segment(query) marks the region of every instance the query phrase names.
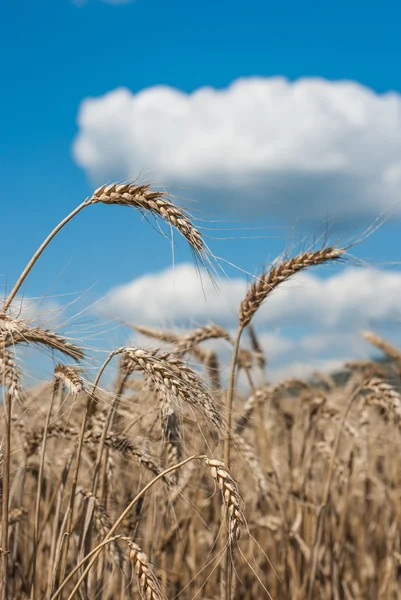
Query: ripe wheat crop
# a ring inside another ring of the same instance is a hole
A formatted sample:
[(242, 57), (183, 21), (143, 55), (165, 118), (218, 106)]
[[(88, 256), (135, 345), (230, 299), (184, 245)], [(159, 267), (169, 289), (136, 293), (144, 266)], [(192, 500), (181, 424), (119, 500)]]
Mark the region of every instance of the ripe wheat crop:
[[(127, 347), (113, 349), (94, 378), (85, 377), (81, 362), (91, 363), (91, 356), (61, 333), (35, 324), (13, 314), (13, 302), (29, 274), (56, 234), (83, 210), (98, 204), (129, 207), (166, 223), (185, 238), (196, 258), (207, 266), (213, 258), (191, 216), (152, 186), (133, 183), (104, 185), (85, 200), (52, 231), (32, 257), (0, 309), (0, 385), (3, 389), (1, 460), (1, 599), (6, 600), (83, 600), (146, 599), (256, 600), (266, 598), (293, 600), (365, 600), (401, 598), (401, 396), (399, 392), (401, 352), (370, 331), (364, 337), (384, 353), (383, 363), (359, 362), (345, 364), (341, 380), (327, 375), (308, 380), (291, 378), (273, 386), (269, 381), (269, 356), (265, 356), (253, 317), (280, 285), (303, 270), (346, 258), (346, 249), (327, 246), (278, 261), (255, 279), (239, 306), (236, 335), (211, 322), (181, 334), (136, 324), (132, 327), (149, 339), (149, 348)], [(23, 344), (47, 350), (59, 356), (52, 379), (39, 387), (27, 388), (19, 360), (19, 349)], [(233, 352), (228, 384), (222, 379), (219, 349), (223, 343)], [(102, 375), (114, 363), (115, 381), (106, 386)], [(240, 392), (235, 388), (239, 371), (246, 376), (247, 390)], [(244, 331), (249, 332), (250, 350), (243, 345)]]

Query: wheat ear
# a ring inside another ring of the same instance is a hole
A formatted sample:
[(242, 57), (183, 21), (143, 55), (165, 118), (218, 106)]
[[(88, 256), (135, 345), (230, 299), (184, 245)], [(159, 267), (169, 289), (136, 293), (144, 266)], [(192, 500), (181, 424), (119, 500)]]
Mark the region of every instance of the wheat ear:
[(240, 311), (240, 324), (244, 327), (248, 325), (254, 315), (268, 295), (282, 283), (297, 273), (308, 268), (328, 262), (332, 262), (337, 260), (345, 253), (345, 249), (338, 249), (331, 246), (312, 252), (308, 252), (300, 254), (291, 259), (282, 261), (275, 266), (268, 272), (263, 272), (260, 277), (254, 281), (241, 304)]
[(191, 221), (183, 210), (174, 205), (168, 198), (167, 194), (151, 189), (149, 184), (141, 185), (126, 183), (128, 184), (120, 184), (114, 183), (109, 185), (103, 185), (95, 191), (89, 201), (92, 205), (100, 202), (107, 205), (114, 204), (124, 206), (133, 207), (142, 211), (151, 213), (166, 221), (179, 231), (187, 240), (199, 257), (203, 255), (205, 248), (201, 235), (194, 227)]
[(234, 544), (239, 540), (241, 533), (241, 528), (244, 523), (244, 518), (242, 504), (242, 500), (238, 490), (238, 486), (231, 476), (228, 468), (226, 464), (219, 460), (204, 457), (205, 462), (211, 470), (211, 474), (222, 493), (223, 501), (227, 508), (229, 528), (228, 542), (230, 545)]
[(18, 401), (20, 398), (21, 391), (20, 384), (20, 372), (12, 354), (4, 347), (0, 347), (0, 386), (5, 385), (12, 397)]
[(396, 424), (401, 425), (401, 395), (395, 390), (393, 386), (376, 377), (369, 380), (363, 388), (368, 391), (367, 402), (378, 406), (386, 412), (390, 412), (394, 415)]
[(367, 331), (362, 334), (366, 340), (373, 345), (384, 352), (387, 356), (401, 365), (401, 351), (397, 348), (393, 346), (373, 332)]
[(196, 347), (202, 342), (211, 339), (217, 339), (221, 338), (226, 340), (232, 342), (231, 336), (229, 334), (225, 329), (212, 323), (199, 328), (193, 331), (181, 338), (176, 347), (177, 354), (189, 352)]
[(130, 348), (126, 352), (132, 362), (132, 369), (142, 372), (155, 390), (162, 404), (166, 402), (174, 406), (179, 400), (186, 404), (189, 404), (201, 412), (214, 429), (221, 431), (223, 427), (223, 420), (215, 407), (213, 399), (210, 393), (193, 370), (173, 355), (161, 353), (157, 351), (152, 352), (137, 348)]
[(136, 543), (127, 538), (122, 538), (128, 545), (130, 549), (130, 552), (129, 556), (133, 566), (136, 576), (140, 595), (143, 600), (164, 600), (164, 596), (161, 591), (161, 586), (151, 566), (149, 558)]
[[(98, 498), (91, 493), (79, 488), (78, 492), (87, 500), (92, 499), (94, 503), (93, 520), (95, 531), (101, 541), (106, 536), (112, 525), (111, 520), (104, 505), (100, 502)], [(117, 541), (116, 541), (108, 546), (111, 558), (117, 567), (122, 568), (123, 562), (123, 555)]]
[(64, 339), (63, 337), (49, 330), (41, 328), (37, 326), (31, 326), (21, 319), (14, 319), (0, 312), (0, 344), (6, 347), (8, 347), (23, 343), (27, 344), (42, 345), (62, 353), (72, 358), (77, 361), (84, 358), (84, 353), (80, 348)]
[[(110, 448), (126, 457), (131, 457), (139, 464), (144, 466), (154, 476), (160, 476), (161, 471), (155, 459), (148, 454), (141, 451), (125, 436), (117, 433), (109, 432), (105, 438), (105, 445)], [(96, 432), (90, 431), (85, 436), (85, 442), (99, 443), (102, 436), (102, 431)]]

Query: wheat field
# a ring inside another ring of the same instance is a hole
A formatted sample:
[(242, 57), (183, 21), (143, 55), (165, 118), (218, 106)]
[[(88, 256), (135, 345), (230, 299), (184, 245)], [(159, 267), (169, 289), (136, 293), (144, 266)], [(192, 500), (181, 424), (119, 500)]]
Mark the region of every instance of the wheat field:
[[(43, 327), (18, 315), (13, 308), (27, 276), (57, 233), (83, 210), (99, 203), (129, 207), (162, 221), (184, 237), (199, 264), (210, 266), (214, 258), (189, 214), (151, 186), (132, 183), (101, 186), (54, 229), (32, 257), (0, 309), (0, 384), (3, 388), (1, 463), (1, 599), (6, 600), (98, 600), (129, 599), (276, 600), (365, 600), (401, 598), (401, 545), (400, 456), (401, 396), (397, 390), (401, 374), (401, 352), (370, 331), (364, 337), (383, 353), (383, 361), (347, 363), (339, 376), (318, 374), (313, 379), (288, 379), (273, 385), (269, 380), (269, 365), (252, 322), (256, 313), (282, 283), (304, 270), (347, 259), (347, 249), (328, 245), (279, 260), (255, 278), (238, 308), (237, 330), (234, 335), (211, 321), (193, 330), (176, 332), (135, 324), (135, 330), (148, 339), (146, 347), (110, 348), (110, 353), (93, 378), (82, 367), (93, 360), (82, 347), (58, 331)], [(50, 351), (56, 358), (52, 380), (27, 388), (18, 357), (20, 345)], [(221, 342), (232, 354), (228, 382), (221, 375)], [(247, 382), (244, 390), (237, 387), (239, 374)]]

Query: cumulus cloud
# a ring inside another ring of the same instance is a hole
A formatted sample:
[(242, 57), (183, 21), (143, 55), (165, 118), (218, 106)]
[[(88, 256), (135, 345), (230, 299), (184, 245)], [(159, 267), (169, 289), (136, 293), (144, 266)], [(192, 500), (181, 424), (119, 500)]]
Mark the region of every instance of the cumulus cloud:
[[(351, 323), (356, 327), (362, 327), (374, 322), (401, 319), (401, 273), (390, 271), (381, 271), (365, 268), (348, 268), (324, 278), (309, 272), (288, 281), (281, 285), (257, 313), (256, 323), (273, 327), (277, 323), (292, 325), (300, 322), (329, 330), (347, 329)], [(207, 319), (233, 322), (238, 312), (238, 306), (246, 291), (247, 283), (244, 279), (225, 279), (217, 281), (218, 289), (206, 273), (201, 271), (201, 277), (193, 264), (182, 264), (158, 273), (145, 275), (111, 291), (104, 303), (104, 307), (117, 312), (124, 318), (135, 318), (138, 322), (157, 323), (170, 321), (177, 322), (202, 322)]]
[(135, 178), (140, 171), (153, 172), (156, 180), (172, 186), (184, 186), (185, 194), (210, 203), (219, 203), (220, 208), (249, 213), (321, 219), (331, 215), (338, 220), (375, 216), (390, 207), (401, 214), (401, 95), (394, 93), (378, 94), (358, 83), (347, 81), (332, 82), (317, 78), (301, 79), (292, 83), (281, 77), (267, 78), (256, 77), (237, 80), (226, 89), (201, 88), (189, 94), (170, 87), (156, 86), (134, 93), (122, 87), (97, 98), (87, 98), (81, 104), (78, 117), (79, 130), (73, 149), (75, 159), (94, 180), (102, 181), (112, 177), (126, 179)]
[[(293, 365), (299, 375), (301, 370), (305, 375), (319, 368), (332, 369), (351, 359), (366, 357), (373, 351), (361, 335), (362, 330), (371, 328), (378, 331), (390, 326), (397, 335), (401, 328), (401, 273), (363, 268), (350, 267), (326, 277), (321, 277), (313, 273), (306, 273), (285, 283), (272, 294), (256, 315), (255, 322), (259, 335), (276, 375)], [(231, 330), (235, 329), (239, 304), (246, 291), (247, 283), (243, 278), (219, 281), (219, 291), (205, 273), (199, 274), (192, 264), (184, 264), (164, 271), (140, 277), (132, 282), (113, 289), (103, 302), (102, 309), (106, 313), (119, 316), (131, 323), (170, 327), (174, 325), (194, 326), (212, 321), (225, 325)]]

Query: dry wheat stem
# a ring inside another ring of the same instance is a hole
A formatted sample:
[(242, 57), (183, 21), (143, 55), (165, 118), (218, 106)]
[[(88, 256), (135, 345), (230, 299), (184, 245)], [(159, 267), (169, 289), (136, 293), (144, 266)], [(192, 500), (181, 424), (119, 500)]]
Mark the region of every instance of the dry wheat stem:
[[(104, 505), (100, 501), (93, 493), (80, 489), (79, 491), (86, 500), (92, 499), (94, 500), (93, 521), (95, 530), (97, 535), (100, 539), (100, 541), (106, 536), (112, 525), (111, 520)], [(120, 548), (117, 542), (109, 545), (109, 551), (113, 561), (117, 567), (122, 568), (123, 564), (123, 556)]]
[[(57, 542), (59, 531), (59, 525), (64, 495), (68, 478), (73, 462), (75, 456), (76, 448), (73, 451), (68, 457), (64, 465), (59, 483), (59, 488), (56, 509), (54, 517), (54, 524), (51, 540), (49, 562), (49, 567), (47, 587), (47, 597), (51, 596), (58, 582), (59, 569), (61, 558), (61, 539), (58, 546)], [(62, 530), (63, 528), (64, 522), (62, 525)]]
[[(125, 383), (130, 373), (124, 371), (123, 367), (124, 363), (124, 353), (122, 353), (120, 363), (120, 371), (117, 383), (117, 387), (114, 393), (114, 397), (108, 412), (103, 428), (102, 434), (100, 438), (96, 460), (92, 485), (92, 492), (95, 496), (97, 492), (98, 481), (105, 443), (105, 439), (107, 435), (114, 418), (119, 399), (123, 392)], [(106, 452), (105, 460), (107, 465), (108, 452)]]
[(1, 311), (5, 313), (10, 307), (12, 302), (16, 296), (24, 281), (34, 265), (42, 253), (51, 241), (64, 226), (77, 214), (88, 205), (88, 199), (87, 199), (75, 209), (57, 225), (42, 243), (32, 257), (21, 274), (1, 309)]
[(233, 401), (234, 397), (235, 379), (236, 366), (240, 347), (240, 343), (243, 327), (239, 325), (234, 343), (233, 353), (231, 360), (230, 373), (227, 396), (226, 409), (226, 428), (224, 450), (224, 460), (228, 468), (230, 467), (230, 445), (231, 439), (232, 419)]
[[(235, 338), (233, 351), (231, 361), (230, 372), (226, 404), (226, 427), (224, 445), (224, 461), (228, 469), (230, 469), (230, 465), (232, 426), (232, 415), (234, 395), (236, 367), (239, 353), (241, 336), (244, 328), (240, 323)], [(222, 561), (220, 572), (221, 590), (221, 600), (231, 600), (231, 566), (229, 548), (231, 543), (228, 543), (225, 555), (225, 560)], [(226, 519), (229, 521), (229, 514)]]
[(35, 600), (36, 596), (36, 580), (37, 572), (36, 567), (38, 543), (39, 543), (39, 525), (40, 511), (43, 476), (45, 456), (47, 440), (47, 433), (55, 398), (60, 386), (60, 379), (56, 375), (56, 371), (59, 372), (60, 365), (57, 365), (55, 371), (55, 377), (51, 399), (47, 413), (43, 437), (38, 478), (36, 500), (34, 524), (33, 556), (32, 559), (32, 585), (31, 594), (32, 600)]
[(63, 578), (65, 573), (68, 549), (69, 545), (69, 538), (71, 533), (75, 500), (83, 445), (86, 428), (88, 420), (96, 392), (101, 376), (113, 357), (124, 352), (125, 348), (122, 347), (111, 352), (104, 362), (99, 371), (94, 382), (92, 390), (88, 397), (82, 422), (75, 462), (75, 466), (71, 488), (69, 506), (68, 505), (67, 520), (64, 535), (64, 544), (61, 561), (61, 578)]
[(1, 582), (2, 600), (8, 600), (8, 539), (9, 517), (10, 478), (11, 439), (11, 423), (12, 397), (9, 391), (6, 391), (4, 404), (5, 406), (5, 432), (3, 466), (2, 491), (2, 542), (1, 553), (2, 565)]
[(1, 373), (2, 377), (1, 382), (7, 387), (4, 396), (4, 416), (5, 424), (3, 466), (2, 489), (2, 535), (1, 540), (2, 544), (1, 551), (1, 588), (3, 600), (8, 600), (8, 583), (9, 567), (8, 546), (10, 490), (11, 450), (11, 424), (13, 400), (18, 400), (20, 396), (19, 374), (12, 356), (1, 343), (0, 350), (2, 363), (0, 365), (2, 369)]

